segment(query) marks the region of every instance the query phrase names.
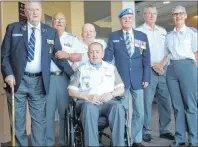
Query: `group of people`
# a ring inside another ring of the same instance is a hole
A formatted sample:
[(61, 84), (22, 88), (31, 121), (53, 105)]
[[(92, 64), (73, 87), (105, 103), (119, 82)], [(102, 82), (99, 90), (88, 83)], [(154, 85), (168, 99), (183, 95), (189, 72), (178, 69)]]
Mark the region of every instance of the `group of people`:
[[(132, 9), (128, 8), (121, 11), (118, 16), (122, 28), (109, 34), (108, 43), (100, 39), (96, 39), (96, 31), (94, 25), (90, 24), (84, 24), (82, 28), (82, 40), (77, 39), (77, 37), (65, 31), (66, 25), (66, 19), (63, 13), (58, 12), (53, 15), (52, 22), (52, 27), (46, 25), (41, 22), (42, 7), (40, 2), (27, 2), (25, 6), (25, 11), (28, 21), (9, 24), (1, 47), (1, 64), (2, 74), (7, 85), (6, 90), (10, 120), (12, 119), (11, 114), (11, 92), (14, 88), (15, 96), (15, 134), (17, 146), (28, 146), (26, 130), (26, 103), (28, 102), (30, 111), (31, 121), (31, 141), (33, 146), (55, 146), (55, 111), (58, 110), (60, 116), (59, 143), (61, 146), (65, 146), (65, 111), (68, 107), (69, 103), (69, 98), (75, 98), (76, 104), (76, 110), (79, 114), (83, 129), (85, 146), (99, 146), (98, 133), (98, 118), (105, 115), (108, 119), (112, 134), (112, 146), (125, 146), (124, 136), (125, 130), (126, 115), (129, 109), (128, 104), (130, 98), (133, 111), (131, 119), (130, 142), (133, 147), (143, 147), (142, 140), (148, 142), (152, 140), (150, 124), (152, 119), (152, 103), (155, 96), (157, 98), (159, 117), (159, 137), (175, 141), (171, 146), (184, 146), (187, 144), (186, 137), (186, 130), (188, 133), (188, 138), (189, 146), (196, 146), (198, 142), (198, 124), (197, 107), (198, 103), (197, 88), (197, 58), (198, 54), (197, 43), (197, 30), (186, 26), (185, 23), (187, 16), (185, 8), (181, 6), (176, 6), (172, 11), (172, 17), (175, 24), (174, 30), (168, 33), (160, 26), (156, 25), (157, 13), (156, 7), (150, 6), (145, 8), (143, 16), (146, 22), (137, 28), (133, 28), (134, 22), (134, 14)], [(174, 110), (175, 120), (175, 137), (170, 131), (172, 105)]]

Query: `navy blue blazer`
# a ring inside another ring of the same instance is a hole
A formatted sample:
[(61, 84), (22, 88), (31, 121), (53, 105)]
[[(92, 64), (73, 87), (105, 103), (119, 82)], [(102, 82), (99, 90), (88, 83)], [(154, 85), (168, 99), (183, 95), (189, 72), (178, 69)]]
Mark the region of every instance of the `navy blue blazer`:
[[(2, 74), (4, 78), (8, 76), (9, 75), (14, 75), (16, 83), (15, 87), (15, 91), (17, 91), (20, 84), (25, 71), (27, 61), (28, 53), (27, 48), (28, 50), (28, 34), (27, 23), (21, 22), (18, 22), (10, 24), (7, 27), (6, 32), (1, 48), (1, 68)], [(51, 59), (54, 59), (56, 64), (69, 76), (73, 75), (73, 71), (71, 67), (68, 63), (67, 60), (57, 60), (55, 57), (55, 52), (62, 49), (57, 31), (53, 28), (42, 23), (41, 24), (41, 69), (45, 93), (48, 93), (49, 89), (50, 75), (50, 69)], [(49, 44), (46, 39), (50, 40), (54, 40), (54, 44)], [(10, 90), (8, 85), (6, 90)]]
[(133, 29), (134, 39), (135, 43), (134, 46), (135, 50), (133, 55), (130, 57), (127, 51), (127, 50), (122, 30), (120, 30), (110, 33), (108, 40), (107, 48), (105, 49), (105, 53), (104, 60), (110, 62), (113, 60), (113, 56), (115, 59), (115, 65), (125, 85), (125, 89), (127, 89), (132, 86), (133, 89), (139, 89), (143, 88), (142, 83), (143, 82), (150, 82), (151, 67), (150, 54), (149, 44), (148, 42), (147, 35), (139, 31)]

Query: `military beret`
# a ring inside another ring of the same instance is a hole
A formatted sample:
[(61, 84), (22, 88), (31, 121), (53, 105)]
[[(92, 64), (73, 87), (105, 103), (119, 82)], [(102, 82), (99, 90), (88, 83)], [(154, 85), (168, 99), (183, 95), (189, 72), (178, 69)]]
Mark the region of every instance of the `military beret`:
[(124, 15), (131, 14), (133, 14), (133, 10), (130, 8), (126, 8), (124, 9), (119, 13), (118, 17), (120, 18)]

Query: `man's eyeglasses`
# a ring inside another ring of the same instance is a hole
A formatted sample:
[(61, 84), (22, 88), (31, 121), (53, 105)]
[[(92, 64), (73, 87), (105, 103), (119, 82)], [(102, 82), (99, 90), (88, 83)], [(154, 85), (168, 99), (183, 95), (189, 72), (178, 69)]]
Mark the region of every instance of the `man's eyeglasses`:
[(144, 14), (156, 16), (158, 14), (156, 13), (155, 13), (148, 12)]
[(184, 12), (179, 12), (177, 13), (173, 13), (172, 16), (175, 17), (180, 16), (180, 17), (184, 15), (186, 13)]
[(53, 21), (58, 22), (64, 23), (65, 21), (65, 19), (61, 19), (63, 18), (59, 19), (53, 19)]

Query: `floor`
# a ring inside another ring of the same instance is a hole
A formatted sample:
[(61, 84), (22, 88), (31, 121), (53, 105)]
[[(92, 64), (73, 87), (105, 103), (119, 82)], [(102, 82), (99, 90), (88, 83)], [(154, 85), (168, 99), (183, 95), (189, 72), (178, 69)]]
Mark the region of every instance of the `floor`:
[[(153, 115), (151, 127), (153, 129), (152, 136), (153, 137), (152, 141), (148, 143), (144, 142), (142, 143), (146, 146), (169, 146), (172, 142), (172, 141), (165, 139), (163, 139), (159, 138), (158, 120), (159, 116), (158, 118), (157, 104), (154, 104), (153, 107)], [(58, 144), (58, 130), (59, 126), (57, 121), (56, 126), (56, 146), (60, 146)], [(172, 114), (171, 131), (173, 134), (174, 132), (174, 122), (175, 124), (174, 119), (173, 114)], [(109, 139), (103, 138), (103, 141), (105, 146), (109, 145)], [(2, 147), (9, 146), (11, 146), (11, 143), (10, 142), (8, 143), (1, 144)], [(110, 130), (108, 128), (104, 131), (108, 133), (106, 134), (110, 134)]]

